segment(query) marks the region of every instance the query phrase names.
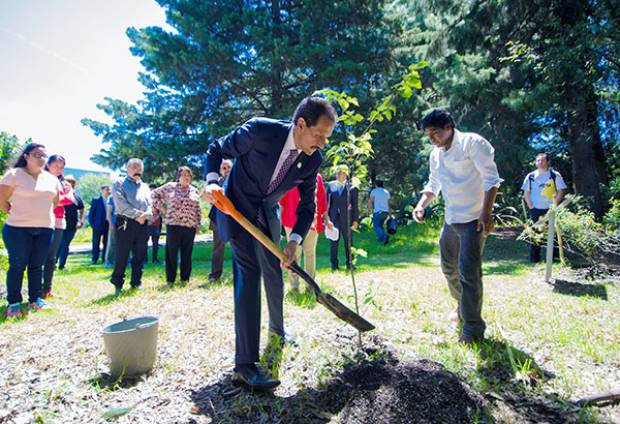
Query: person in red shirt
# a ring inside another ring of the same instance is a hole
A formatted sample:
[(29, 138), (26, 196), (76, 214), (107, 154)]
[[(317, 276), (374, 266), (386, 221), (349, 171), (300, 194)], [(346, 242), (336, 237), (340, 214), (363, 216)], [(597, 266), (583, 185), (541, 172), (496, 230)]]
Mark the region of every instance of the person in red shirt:
[[(331, 229), (333, 225), (329, 219), (327, 212), (327, 205), (326, 192), (321, 174), (317, 174), (316, 179), (315, 206), (315, 216), (312, 225), (301, 246), (297, 246), (295, 261), (301, 265), (301, 261), (302, 249), (304, 256), (304, 270), (313, 278), (315, 277), (316, 265), (316, 248), (318, 240), (318, 235), (324, 231), (324, 224)], [(297, 219), (296, 212), (300, 197), (298, 189), (295, 187), (284, 195), (280, 201), (281, 211), (281, 222), (285, 230), (288, 238), (291, 233)], [(289, 280), (292, 292), (299, 292), (299, 276), (289, 270)]]

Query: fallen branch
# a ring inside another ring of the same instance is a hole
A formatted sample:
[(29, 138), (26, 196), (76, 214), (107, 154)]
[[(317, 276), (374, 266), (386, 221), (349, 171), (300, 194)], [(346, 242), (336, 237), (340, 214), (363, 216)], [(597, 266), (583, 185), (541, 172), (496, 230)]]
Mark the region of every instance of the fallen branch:
[(620, 402), (620, 389), (616, 390), (605, 392), (600, 393), (579, 399), (576, 404), (580, 406), (598, 405), (605, 404), (612, 404)]

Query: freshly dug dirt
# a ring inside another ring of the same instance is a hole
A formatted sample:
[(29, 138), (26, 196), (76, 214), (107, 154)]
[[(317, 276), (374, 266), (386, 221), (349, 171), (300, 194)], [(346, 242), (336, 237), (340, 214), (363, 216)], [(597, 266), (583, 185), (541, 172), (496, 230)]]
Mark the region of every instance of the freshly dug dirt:
[(254, 396), (232, 390), (228, 382), (223, 381), (192, 396), (197, 406), (215, 422), (324, 423), (334, 419), (339, 422), (360, 424), (367, 423), (468, 423), (483, 415), (483, 407), (486, 401), (438, 363), (428, 360), (401, 362), (390, 351), (378, 350), (376, 346), (365, 346), (364, 354), (318, 388), (304, 389), (287, 398), (277, 398), (269, 394)]

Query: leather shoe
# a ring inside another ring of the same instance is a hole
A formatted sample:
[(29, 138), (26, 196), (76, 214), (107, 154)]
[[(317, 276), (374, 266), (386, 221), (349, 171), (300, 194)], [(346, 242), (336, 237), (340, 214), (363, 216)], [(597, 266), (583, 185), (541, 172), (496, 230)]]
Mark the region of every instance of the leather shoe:
[(280, 381), (275, 379), (270, 379), (263, 375), (257, 367), (253, 364), (245, 364), (236, 366), (232, 378), (232, 384), (236, 387), (243, 387), (252, 391), (271, 391), (280, 385)]

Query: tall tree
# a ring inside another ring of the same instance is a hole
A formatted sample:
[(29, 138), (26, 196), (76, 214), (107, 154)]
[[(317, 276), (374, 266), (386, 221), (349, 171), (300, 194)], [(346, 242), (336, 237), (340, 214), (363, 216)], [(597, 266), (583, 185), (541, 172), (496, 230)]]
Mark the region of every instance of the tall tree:
[(146, 158), (146, 172), (170, 173), (179, 163), (203, 153), (208, 143), (252, 115), (263, 115), (285, 118), (291, 115), (294, 107), (301, 98), (317, 89), (329, 87), (339, 90), (345, 87), (353, 95), (363, 98), (367, 90), (365, 83), (373, 75), (387, 68), (391, 60), (390, 40), (397, 29), (383, 19), (384, 0), (359, 1), (293, 0), (252, 1), (214, 0), (196, 2), (191, 0), (159, 0), (159, 4), (166, 10), (167, 22), (175, 29), (169, 32), (157, 26), (141, 29), (129, 28), (127, 33), (133, 44), (132, 53), (140, 58), (146, 71), (139, 76), (146, 89), (145, 98), (134, 106), (120, 100), (108, 99), (99, 107), (113, 119), (112, 125), (87, 119), (82, 122), (87, 125), (109, 145), (93, 158), (95, 162), (118, 168), (132, 155)]
[(467, 0), (458, 3), (446, 0), (422, 0), (414, 2), (394, 1), (393, 7), (409, 10), (408, 19), (405, 37), (410, 43), (402, 45), (404, 54), (431, 61), (431, 73), (423, 78), (428, 85), (427, 97), (430, 103), (449, 106), (460, 118), (459, 126), (482, 133), (495, 144), (500, 171), (507, 180), (506, 188), (517, 188), (534, 151), (542, 148), (555, 150), (560, 167), (567, 164), (576, 192), (590, 198), (592, 209), (599, 217), (603, 214), (605, 200), (600, 188), (608, 181), (609, 170), (601, 135), (602, 107), (610, 106), (601, 95), (611, 80), (617, 82), (618, 32), (618, 8), (612, 6), (613, 0), (527, 0)]

